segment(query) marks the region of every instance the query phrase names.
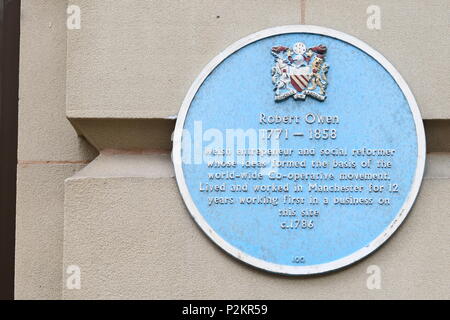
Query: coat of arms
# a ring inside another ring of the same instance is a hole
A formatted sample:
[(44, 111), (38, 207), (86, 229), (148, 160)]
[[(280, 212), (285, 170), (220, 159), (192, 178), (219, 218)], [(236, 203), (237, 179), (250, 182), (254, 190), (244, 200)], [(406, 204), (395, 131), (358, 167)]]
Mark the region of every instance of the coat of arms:
[(327, 74), (329, 67), (325, 62), (325, 56), (327, 52), (327, 47), (323, 45), (307, 48), (304, 43), (300, 42), (294, 44), (292, 48), (281, 46), (272, 47), (271, 52), (275, 59), (275, 64), (272, 68), (272, 82), (274, 85), (275, 97), (275, 101), (280, 101), (291, 97), (304, 100), (308, 95), (320, 101), (326, 100)]

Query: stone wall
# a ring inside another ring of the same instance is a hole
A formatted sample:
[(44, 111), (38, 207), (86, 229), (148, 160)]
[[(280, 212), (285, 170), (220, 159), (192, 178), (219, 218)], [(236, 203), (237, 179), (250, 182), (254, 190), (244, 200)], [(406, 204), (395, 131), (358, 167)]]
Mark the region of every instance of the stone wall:
[[(121, 299), (174, 298), (248, 299), (389, 298), (450, 298), (450, 257), (447, 253), (450, 237), (450, 138), (449, 80), (446, 71), (449, 58), (449, 2), (445, 0), (415, 1), (363, 0), (192, 0), (186, 1), (114, 0), (22, 0), (22, 14), (16, 255), (16, 299)], [(416, 98), (425, 121), (428, 148), (426, 174), (416, 204), (403, 225), (383, 247), (362, 261), (343, 270), (313, 277), (286, 277), (259, 271), (230, 257), (208, 239), (196, 225), (185, 208), (177, 188), (170, 157), (172, 133), (177, 112), (190, 85), (205, 65), (231, 43), (249, 34), (269, 27), (289, 24), (311, 24), (333, 28), (356, 36), (382, 53), (399, 71), (408, 83)], [(69, 3), (81, 7), (81, 30), (67, 30), (66, 10)], [(382, 290), (368, 290), (366, 268), (375, 264), (382, 269)], [(81, 290), (71, 290), (66, 287), (66, 268), (75, 264), (81, 269)], [(381, 8), (381, 30), (367, 29), (367, 7), (374, 4)]]

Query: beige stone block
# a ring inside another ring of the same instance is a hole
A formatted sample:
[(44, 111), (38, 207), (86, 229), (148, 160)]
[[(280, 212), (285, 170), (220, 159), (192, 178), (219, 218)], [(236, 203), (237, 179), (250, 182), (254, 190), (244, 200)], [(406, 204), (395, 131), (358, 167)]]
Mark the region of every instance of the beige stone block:
[[(445, 254), (449, 241), (450, 219), (448, 213), (449, 203), (450, 172), (445, 172), (445, 159), (430, 160), (428, 166), (438, 165), (437, 170), (446, 173), (438, 179), (431, 175), (424, 180), (419, 197), (410, 215), (393, 237), (376, 252), (360, 262), (340, 271), (312, 277), (288, 277), (264, 272), (242, 263), (224, 252), (205, 236), (187, 212), (180, 196), (170, 167), (169, 156), (127, 155), (102, 155), (95, 163), (95, 167), (87, 167), (74, 177), (66, 181), (64, 240), (64, 265), (78, 265), (81, 269), (81, 290), (64, 290), (63, 299), (301, 299), (341, 299), (434, 298), (441, 299), (450, 298), (448, 266), (450, 262), (450, 256)], [(371, 264), (381, 267), (382, 290), (369, 290), (366, 285), (368, 276), (367, 269)], [(146, 167), (156, 167), (151, 171), (141, 171)], [(143, 172), (142, 177), (137, 176), (139, 171)]]
[(228, 0), (150, 1), (144, 0), (124, 1), (102, 0), (76, 0), (71, 2), (80, 6), (82, 14), (81, 29), (68, 32), (67, 93), (67, 115), (71, 118), (102, 118), (106, 117), (119, 118), (161, 118), (176, 115), (191, 84), (206, 64), (228, 46), (239, 39), (252, 33), (273, 26), (288, 24), (298, 24), (300, 20), (300, 0), (272, 0), (268, 1), (250, 0)]
[(18, 151), (20, 160), (86, 160), (95, 158), (96, 151), (85, 140), (78, 137), (66, 117), (65, 111), (66, 55), (66, 12), (67, 2), (60, 0), (48, 0), (44, 1), (22, 1), (21, 27), (20, 68), (19, 142)]
[(98, 157), (82, 170), (78, 172), (67, 181), (85, 178), (122, 178), (124, 177), (131, 178), (135, 177), (140, 178), (150, 178), (154, 179), (161, 178), (172, 178), (175, 176), (173, 166), (170, 160), (170, 155), (167, 153), (156, 153), (147, 151), (135, 152), (126, 152), (122, 150), (104, 150)]
[[(409, 85), (419, 105), (423, 118), (428, 119), (450, 119), (449, 96), (449, 79), (445, 65), (450, 59), (450, 46), (448, 41), (450, 2), (446, 0), (429, 0), (425, 1), (415, 0), (374, 0), (306, 0), (305, 24), (317, 25), (332, 28), (353, 35), (370, 45), (386, 57), (398, 70)], [(369, 5), (379, 5), (381, 12), (381, 30), (370, 30), (367, 26), (367, 20), (369, 16), (366, 12)]]
[(62, 283), (62, 269), (64, 193), (64, 180), (74, 174), (83, 165), (67, 164), (23, 164), (18, 166), (16, 232), (15, 295), (16, 299), (61, 299)]

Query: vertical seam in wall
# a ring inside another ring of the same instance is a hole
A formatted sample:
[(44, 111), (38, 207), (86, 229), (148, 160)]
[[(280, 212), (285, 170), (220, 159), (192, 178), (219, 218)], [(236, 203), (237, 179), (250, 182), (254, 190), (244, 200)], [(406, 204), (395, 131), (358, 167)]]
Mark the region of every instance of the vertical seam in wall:
[(306, 23), (305, 19), (306, 13), (306, 0), (300, 0), (300, 24), (304, 24)]

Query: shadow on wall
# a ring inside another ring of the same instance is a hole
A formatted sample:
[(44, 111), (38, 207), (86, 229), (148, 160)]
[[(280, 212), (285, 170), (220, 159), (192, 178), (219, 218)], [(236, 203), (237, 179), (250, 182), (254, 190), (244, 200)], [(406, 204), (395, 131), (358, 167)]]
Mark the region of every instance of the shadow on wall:
[(170, 153), (172, 146), (171, 137), (175, 127), (176, 120), (172, 119), (99, 119), (95, 118), (85, 119), (69, 119), (76, 129), (78, 134), (82, 136), (98, 150), (112, 149), (137, 151), (142, 150), (153, 150), (165, 153)]
[(444, 120), (439, 120), (435, 119), (433, 120), (424, 120), (424, 124), (426, 136), (427, 149), (427, 153), (436, 152), (450, 152), (450, 119)]

